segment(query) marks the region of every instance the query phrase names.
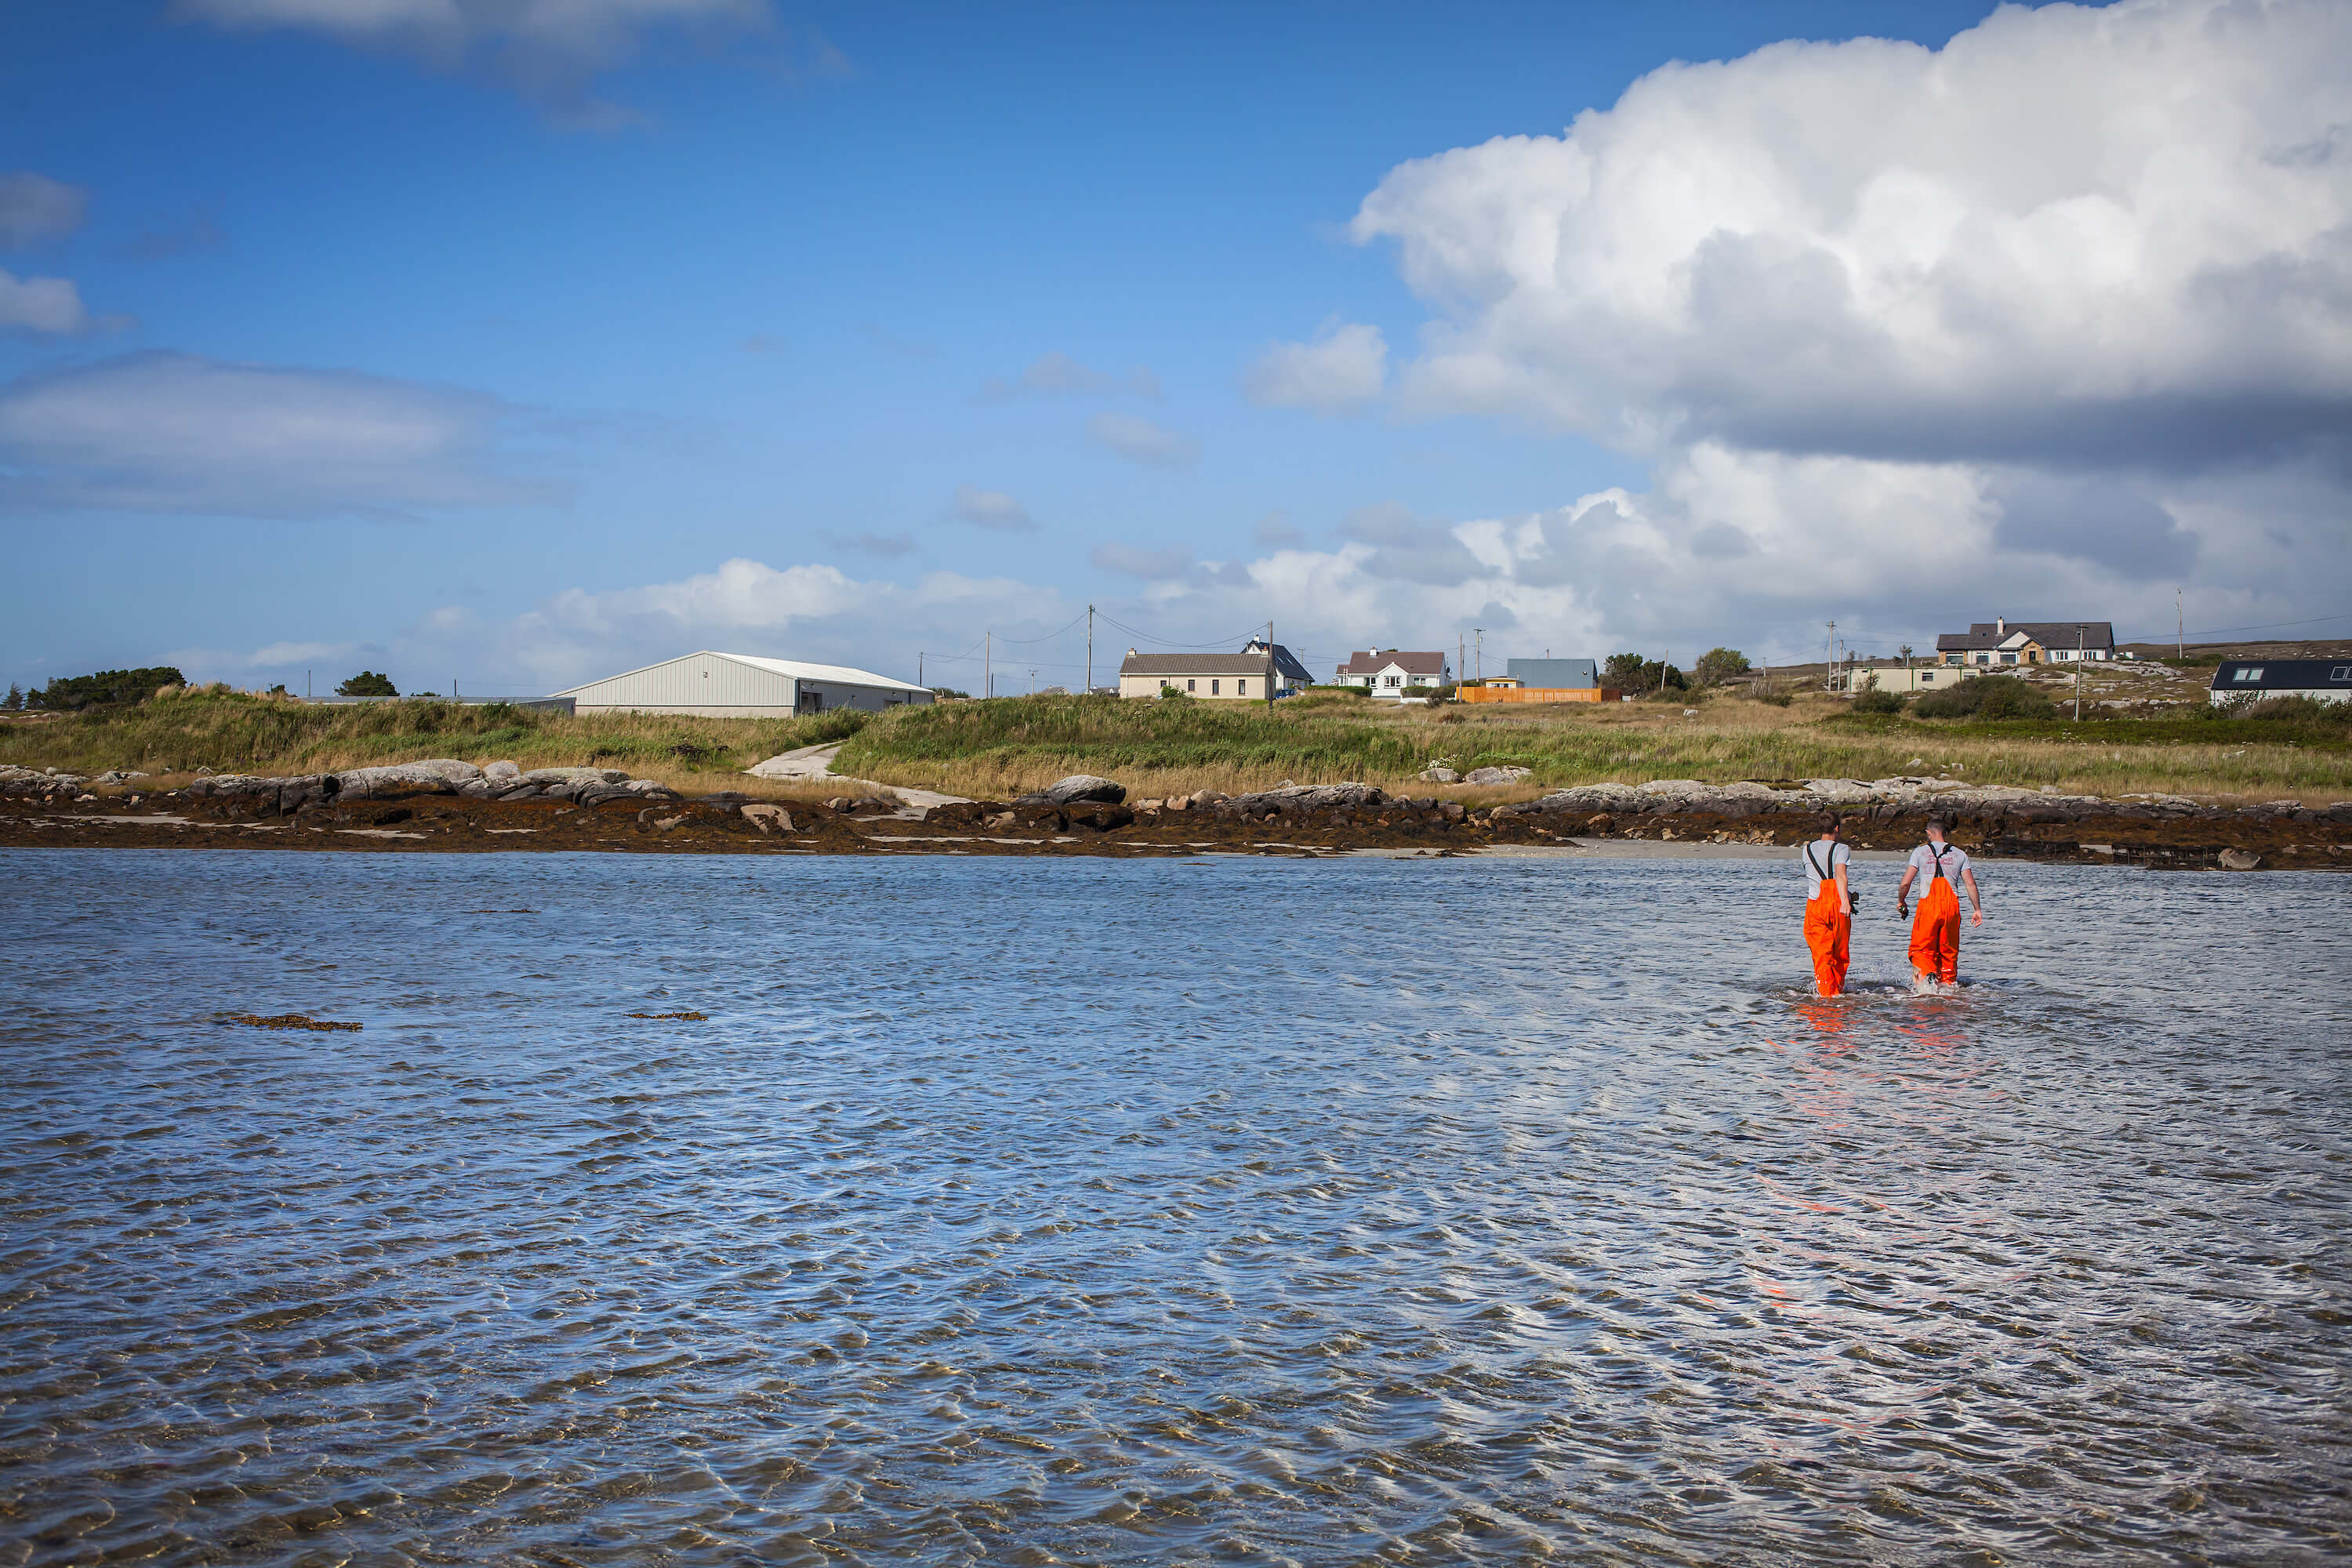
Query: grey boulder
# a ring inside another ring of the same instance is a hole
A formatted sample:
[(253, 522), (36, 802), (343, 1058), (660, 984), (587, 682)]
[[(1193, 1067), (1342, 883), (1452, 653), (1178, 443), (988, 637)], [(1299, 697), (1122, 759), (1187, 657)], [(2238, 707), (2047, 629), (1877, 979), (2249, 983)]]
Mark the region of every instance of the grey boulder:
[(1040, 803), (1065, 805), (1081, 802), (1118, 805), (1125, 802), (1127, 792), (1123, 785), (1105, 777), (1080, 774), (1067, 776), (1033, 795), (1022, 797), (1022, 804)]
[(454, 793), (464, 784), (482, 777), (482, 770), (470, 763), (453, 759), (427, 759), (423, 761), (348, 770), (338, 775), (341, 795), (356, 798), (383, 794), (434, 793)]

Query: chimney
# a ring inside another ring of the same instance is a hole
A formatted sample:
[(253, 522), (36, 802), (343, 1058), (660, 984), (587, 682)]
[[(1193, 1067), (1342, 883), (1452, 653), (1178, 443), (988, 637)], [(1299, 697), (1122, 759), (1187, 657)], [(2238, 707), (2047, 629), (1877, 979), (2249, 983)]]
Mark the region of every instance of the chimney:
[(2006, 631), (2005, 617), (1997, 616), (1996, 622), (1996, 634), (2004, 636)]

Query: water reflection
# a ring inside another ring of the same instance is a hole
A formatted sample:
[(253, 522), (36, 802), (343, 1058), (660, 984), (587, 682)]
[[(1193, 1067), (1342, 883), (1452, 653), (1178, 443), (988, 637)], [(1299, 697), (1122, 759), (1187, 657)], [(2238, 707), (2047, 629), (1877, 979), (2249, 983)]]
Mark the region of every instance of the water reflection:
[[(1961, 995), (1908, 998), (1900, 934), (1858, 931), (1850, 994), (1810, 999), (1786, 868), (1748, 865), (864, 863), (25, 853), (0, 858), (20, 932), (0, 1024), (4, 1537), (20, 1560), (488, 1561), (1780, 1561), (2326, 1560), (2342, 1553), (2347, 1298), (2345, 882), (2296, 879), (2320, 935), (2292, 950), (2217, 943), (2279, 896), (2267, 880), (1999, 867), (2001, 921), (1970, 943)], [(268, 1034), (209, 1021), (298, 1010), (365, 1024), (358, 1035)]]

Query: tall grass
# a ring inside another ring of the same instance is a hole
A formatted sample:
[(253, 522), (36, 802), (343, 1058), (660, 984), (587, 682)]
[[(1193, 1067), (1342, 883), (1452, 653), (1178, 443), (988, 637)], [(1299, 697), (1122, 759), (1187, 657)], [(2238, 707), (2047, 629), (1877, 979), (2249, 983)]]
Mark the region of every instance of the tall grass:
[(140, 704), (0, 722), (0, 762), (89, 773), (116, 768), (174, 775), (205, 768), (217, 772), (312, 773), (441, 755), (480, 763), (505, 759), (525, 767), (597, 765), (625, 769), (638, 776), (731, 774), (782, 750), (849, 737), (870, 717), (852, 710), (792, 719), (712, 719), (652, 714), (562, 715), (503, 704), (468, 706), (430, 699), (359, 705), (319, 705), (207, 688), (159, 697)]
[(1206, 787), (1235, 791), (1282, 783), (1364, 782), (1433, 792), (1414, 776), (1435, 761), (1465, 772), (1490, 763), (1528, 766), (1533, 786), (1690, 778), (1712, 783), (1935, 773), (1978, 783), (2088, 794), (2167, 793), (2220, 799), (2304, 797), (2326, 802), (2352, 793), (2346, 752), (2265, 733), (2251, 721), (2179, 721), (2139, 743), (2132, 723), (1949, 726), (1899, 720), (1822, 722), (1848, 711), (1844, 703), (1813, 698), (1789, 709), (1726, 698), (1682, 708), (1566, 709), (1548, 711), (1369, 710), (1363, 704), (1301, 706), (1041, 697), (891, 710), (845, 744), (835, 770), (903, 785), (1000, 798), (1078, 771), (1113, 775), (1144, 796)]
[[(537, 766), (605, 764), (697, 793), (727, 787), (786, 797), (847, 792), (846, 785), (760, 784), (739, 771), (795, 746), (843, 740), (836, 773), (985, 798), (1006, 798), (1074, 772), (1108, 773), (1142, 796), (1209, 787), (1234, 793), (1279, 784), (1360, 781), (1469, 799), (1506, 797), (1583, 783), (1685, 778), (1718, 782), (1933, 773), (1984, 783), (2101, 795), (2168, 793), (2216, 800), (2299, 798), (2316, 804), (2352, 796), (2352, 755), (2341, 715), (2283, 710), (2270, 716), (1981, 722), (1855, 717), (1843, 702), (1811, 696), (1786, 709), (1721, 696), (1679, 707), (1391, 710), (1349, 698), (1265, 704), (1042, 696), (777, 720), (623, 714), (570, 717), (499, 705), (470, 707), (429, 700), (330, 707), (205, 689), (122, 708), (0, 721), (0, 762), (89, 773), (117, 767), (171, 776), (197, 770), (299, 773), (438, 755)], [(1458, 769), (1512, 763), (1534, 770), (1528, 786), (1496, 792), (1419, 784), (1414, 776), (1433, 761)]]

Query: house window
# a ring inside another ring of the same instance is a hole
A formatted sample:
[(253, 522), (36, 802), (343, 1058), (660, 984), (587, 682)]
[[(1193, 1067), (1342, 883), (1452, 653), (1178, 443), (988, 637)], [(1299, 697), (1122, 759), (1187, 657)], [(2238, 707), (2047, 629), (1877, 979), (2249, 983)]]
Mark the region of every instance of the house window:
[(2016, 664), (2018, 660), (2018, 654), (2011, 652), (2004, 652), (2001, 657), (2002, 664)]
[(1212, 684), (1212, 695), (1216, 695), (1220, 694), (1220, 682), (1216, 679), (1213, 678)]
[(1389, 675), (1383, 678), (1385, 686), (1391, 689), (1399, 687), (1401, 683), (1401, 677), (1394, 675)]
[(2234, 679), (2241, 682), (2258, 682), (2263, 672), (2263, 667), (2241, 668), (2236, 673)]
[(1246, 696), (1246, 678), (1237, 679), (1236, 687), (1236, 693), (1243, 696)]
[(1932, 684), (1936, 678), (1933, 671), (1923, 671), (1919, 678), (1922, 684)]
[(1186, 689), (1189, 693), (1197, 690), (1197, 680), (1192, 679), (1188, 679), (1186, 682)]

